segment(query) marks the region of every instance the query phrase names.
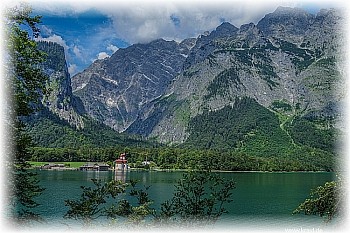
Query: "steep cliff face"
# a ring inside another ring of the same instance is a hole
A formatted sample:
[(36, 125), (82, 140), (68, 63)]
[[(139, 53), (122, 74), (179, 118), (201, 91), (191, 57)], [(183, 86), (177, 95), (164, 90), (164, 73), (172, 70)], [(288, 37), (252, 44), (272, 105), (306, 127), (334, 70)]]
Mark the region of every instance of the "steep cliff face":
[(47, 93), (43, 96), (41, 110), (35, 114), (26, 119), (27, 125), (27, 131), (36, 146), (54, 148), (64, 148), (109, 147), (118, 145), (121, 146), (148, 146), (154, 144), (146, 142), (135, 136), (131, 137), (125, 134), (120, 134), (109, 127), (92, 119), (86, 113), (82, 102), (78, 97), (73, 95), (72, 90), (70, 77), (67, 69), (63, 47), (55, 43), (42, 42), (38, 42), (38, 48), (47, 54), (45, 62), (42, 65), (42, 69), (49, 77), (47, 84)]
[(214, 31), (208, 35), (199, 37), (184, 64), (184, 69), (171, 84), (165, 94), (160, 98), (153, 101), (135, 123), (128, 128), (130, 132), (141, 133), (167, 143), (184, 143), (191, 133), (187, 126), (191, 119), (204, 111), (216, 111), (226, 106), (233, 105), (237, 98), (248, 97), (255, 100), (261, 105), (288, 118), (300, 116), (310, 116), (331, 119), (336, 119), (341, 113), (336, 109), (345, 94), (345, 90), (339, 87), (343, 80), (344, 69), (341, 55), (343, 31), (341, 27), (343, 23), (341, 14), (334, 10), (323, 10), (315, 16), (298, 9), (284, 8), (279, 8), (274, 12), (267, 15), (256, 25), (252, 24), (242, 25), (239, 29), (227, 23), (222, 24)]
[(46, 73), (49, 77), (46, 87), (47, 87), (47, 93), (42, 100), (42, 104), (50, 110), (53, 113), (58, 115), (58, 117), (66, 121), (71, 125), (78, 128), (83, 128), (84, 126), (82, 115), (85, 111), (83, 106), (80, 100), (72, 94), (72, 89), (71, 84), (70, 77), (66, 63), (65, 57), (64, 48), (56, 43), (39, 41), (38, 44), (38, 48), (47, 54), (46, 61), (42, 64), (44, 73)]
[(133, 45), (125, 49), (120, 49), (109, 58), (102, 60), (95, 61), (89, 68), (73, 77), (72, 80), (73, 93), (81, 99), (88, 115), (119, 131), (124, 131), (133, 123), (140, 113), (140, 110), (146, 105), (163, 94), (172, 80), (182, 71), (183, 62), (194, 42), (191, 38), (179, 44), (173, 41), (167, 41), (160, 39), (147, 44), (139, 44)]

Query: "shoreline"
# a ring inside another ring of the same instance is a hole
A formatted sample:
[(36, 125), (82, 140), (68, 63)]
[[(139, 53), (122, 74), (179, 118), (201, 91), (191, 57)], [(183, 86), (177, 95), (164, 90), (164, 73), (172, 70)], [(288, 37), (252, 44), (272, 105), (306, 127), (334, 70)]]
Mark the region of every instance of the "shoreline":
[[(262, 171), (264, 170), (258, 171), (242, 170), (238, 171), (218, 170), (212, 170), (209, 172), (220, 173), (333, 173), (336, 171), (283, 171)], [(186, 172), (193, 171), (195, 170), (188, 169), (150, 169), (134, 168), (130, 168), (130, 169), (122, 171), (122, 170), (109, 169), (106, 171), (100, 171), (96, 170), (87, 172), (106, 172), (110, 171), (117, 172), (128, 172), (132, 171), (151, 172)], [(85, 172), (87, 171), (82, 171), (78, 168), (61, 167), (57, 168), (53, 168), (47, 169), (33, 166), (31, 169), (49, 171), (78, 171)]]
[[(31, 161), (27, 161), (32, 165), (30, 169), (42, 170), (55, 171), (66, 171), (64, 170), (72, 171), (80, 171), (80, 167), (76, 165), (72, 167), (70, 166), (66, 166), (66, 164), (70, 164), (75, 163), (80, 164), (85, 163), (87, 162), (80, 162), (82, 161), (74, 162), (40, 162), (40, 163), (53, 165), (52, 166), (46, 167), (43, 165), (36, 165), (34, 164), (38, 162)], [(255, 170), (238, 170), (234, 171), (230, 170), (210, 170), (210, 172), (223, 173), (312, 173), (310, 172), (317, 173), (326, 173), (337, 172), (335, 171), (329, 171), (321, 170), (317, 171), (311, 170), (289, 171), (277, 171)], [(127, 170), (119, 172), (132, 171), (138, 171), (161, 172), (186, 172), (199, 170), (187, 169), (170, 169), (152, 168), (148, 169), (140, 168), (132, 168), (132, 167)], [(106, 171), (119, 171), (111, 168), (110, 168)], [(96, 172), (101, 172), (103, 171), (93, 170)]]
[[(223, 173), (312, 173), (331, 173), (336, 171), (310, 171), (272, 171), (254, 170), (255, 171), (247, 170), (232, 171), (226, 170), (210, 170), (210, 172)], [(192, 171), (194, 170), (186, 169), (152, 169), (148, 170), (144, 169), (141, 171), (150, 171), (169, 172), (187, 172)]]

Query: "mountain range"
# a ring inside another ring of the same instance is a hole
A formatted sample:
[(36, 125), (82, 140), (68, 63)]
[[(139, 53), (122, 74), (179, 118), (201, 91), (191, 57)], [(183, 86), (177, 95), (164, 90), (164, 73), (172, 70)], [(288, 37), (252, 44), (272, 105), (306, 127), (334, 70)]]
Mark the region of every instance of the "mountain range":
[[(38, 138), (38, 129), (49, 122), (69, 128), (76, 141), (83, 140), (91, 141), (86, 133), (81, 140), (80, 132), (93, 132), (95, 128), (107, 130), (113, 143), (127, 142), (129, 135), (137, 135), (132, 140), (150, 139), (169, 145), (180, 145), (207, 149), (218, 148), (237, 150), (259, 156), (275, 155), (297, 150), (303, 147), (312, 148), (331, 153), (335, 151), (337, 138), (343, 128), (342, 106), (346, 92), (343, 78), (345, 72), (343, 46), (345, 42), (344, 27), (344, 17), (340, 11), (332, 9), (322, 10), (315, 15), (298, 8), (278, 7), (275, 11), (266, 15), (257, 24), (251, 23), (237, 27), (227, 22), (223, 23), (211, 32), (206, 32), (196, 38), (189, 38), (179, 42), (160, 39), (144, 44), (135, 44), (123, 49), (119, 49), (110, 57), (94, 61), (88, 68), (72, 77), (68, 74), (63, 47), (53, 43), (39, 42), (39, 48), (49, 55), (42, 69), (50, 78), (47, 85), (50, 92), (41, 100), (45, 111), (31, 119), (30, 131), (33, 138), (43, 146), (65, 146), (58, 143), (60, 137), (64, 137), (64, 132), (49, 142)], [(123, 140), (119, 140), (122, 134)]]

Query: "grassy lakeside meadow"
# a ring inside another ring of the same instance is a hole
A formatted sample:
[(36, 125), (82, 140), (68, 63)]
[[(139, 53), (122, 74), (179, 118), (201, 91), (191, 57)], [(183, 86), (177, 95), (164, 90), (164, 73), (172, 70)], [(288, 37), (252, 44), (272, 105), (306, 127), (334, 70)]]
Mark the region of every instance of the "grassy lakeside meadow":
[[(63, 164), (65, 168), (74, 168), (78, 169), (79, 167), (84, 165), (85, 164), (87, 163), (85, 162), (67, 162), (57, 161), (59, 162), (54, 162), (54, 164)], [(35, 168), (43, 166), (47, 164), (51, 164), (53, 162), (46, 162), (42, 161), (44, 162), (29, 161), (30, 165), (34, 167)]]

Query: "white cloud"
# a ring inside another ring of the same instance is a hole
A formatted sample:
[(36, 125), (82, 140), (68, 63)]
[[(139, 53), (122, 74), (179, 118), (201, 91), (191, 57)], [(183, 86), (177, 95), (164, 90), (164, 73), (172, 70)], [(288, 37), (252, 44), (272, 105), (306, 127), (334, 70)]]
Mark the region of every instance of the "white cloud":
[(44, 25), (42, 25), (41, 29), (41, 33), (48, 34), (48, 35), (52, 35), (52, 31), (53, 33), (52, 29)]
[[(154, 1), (148, 2), (132, 1), (127, 3), (116, 5), (108, 8), (98, 8), (112, 19), (115, 32), (117, 36), (132, 44), (147, 42), (159, 38), (178, 41), (190, 37), (196, 37), (206, 31), (212, 31), (221, 23), (223, 19), (233, 24), (238, 27), (244, 24), (252, 22), (255, 23), (267, 13), (274, 11), (281, 2), (276, 0), (260, 3), (256, 1), (225, 1), (219, 0), (214, 2), (206, 1), (170, 1)], [(283, 5), (288, 6), (293, 3), (284, 0)]]
[(107, 50), (109, 50), (113, 52), (113, 53), (117, 51), (119, 48), (117, 46), (110, 44), (112, 45), (108, 45), (107, 48)]
[(97, 59), (100, 59), (98, 60), (103, 59), (109, 57), (109, 55), (105, 52), (101, 52), (97, 55)]
[(78, 68), (76, 64), (69, 64), (68, 71), (71, 76), (75, 74), (78, 70)]
[[(72, 15), (81, 13), (91, 9), (95, 9), (106, 15), (112, 20), (113, 28), (107, 27), (100, 30), (96, 36), (115, 36), (124, 40), (130, 44), (148, 42), (155, 39), (161, 38), (178, 41), (190, 37), (196, 37), (206, 31), (210, 31), (216, 28), (224, 19), (238, 27), (242, 24), (253, 22), (255, 23), (267, 13), (274, 11), (278, 5), (291, 5), (294, 1), (282, 0), (275, 0), (259, 1), (247, 0), (243, 1), (233, 0), (218, 0), (214, 1), (204, 0), (189, 0), (146, 1), (136, 0), (120, 1), (104, 0), (105, 5), (97, 1), (84, 1), (84, 4), (80, 1), (63, 0), (62, 4), (45, 4), (38, 6), (41, 10), (45, 12), (52, 11), (52, 14), (68, 15)], [(174, 15), (178, 21), (174, 22)]]
[[(120, 38), (131, 44), (135, 43), (146, 42), (159, 38), (178, 41), (190, 37), (196, 37), (206, 31), (212, 31), (224, 20), (233, 24), (237, 27), (250, 22), (256, 23), (266, 14), (272, 12), (279, 6), (284, 6), (299, 7), (306, 3), (304, 0), (267, 0), (263, 1), (249, 0), (218, 0), (214, 1), (206, 0), (166, 0), (168, 1), (154, 0), (145, 1), (139, 0), (122, 0), (118, 1), (108, 0), (103, 0), (104, 5), (100, 1), (86, 0), (61, 0), (60, 4), (48, 3), (41, 0), (36, 0), (35, 7), (45, 12), (52, 12), (52, 14), (69, 15), (78, 14), (93, 9), (95, 9), (109, 16), (113, 23), (113, 28), (105, 28), (100, 32), (101, 36), (106, 34)], [(331, 2), (339, 2), (339, 0), (335, 0)], [(316, 5), (320, 2), (314, 3), (309, 2)], [(174, 15), (176, 20), (174, 22)]]
[(77, 47), (79, 46), (74, 45), (73, 50), (74, 55), (78, 58), (82, 59), (82, 55), (81, 50)]
[[(123, 47), (127, 44), (144, 43), (160, 38), (179, 41), (191, 37), (197, 37), (207, 31), (212, 31), (224, 21), (229, 22), (237, 27), (250, 22), (256, 23), (268, 13), (272, 12), (279, 6), (301, 7), (309, 2), (309, 5), (319, 5), (320, 0), (314, 3), (303, 0), (266, 0), (262, 1), (250, 0), (217, 0), (213, 1), (207, 0), (147, 0), (104, 0), (102, 5), (101, 1), (87, 0), (66, 0), (54, 1), (36, 0), (31, 4), (34, 10), (40, 15), (55, 17), (79, 18), (81, 14), (89, 11), (98, 12), (97, 16), (106, 15), (106, 21), (98, 25), (86, 25), (86, 31), (81, 27), (74, 27), (67, 24), (67, 35), (61, 27), (59, 31), (51, 30), (46, 24), (41, 28), (46, 38), (39, 38), (39, 40), (56, 42), (64, 47), (68, 63), (73, 63), (69, 67), (71, 75), (87, 66), (96, 59), (104, 59), (119, 49), (115, 44)], [(332, 4), (339, 0), (332, 0)], [(122, 39), (125, 43), (120, 43)], [(65, 24), (63, 21), (61, 26)]]
[(52, 35), (46, 38), (39, 37), (37, 40), (41, 41), (54, 42), (64, 47), (65, 52), (67, 53), (69, 48), (68, 45), (67, 45), (65, 40), (60, 36), (55, 34)]

